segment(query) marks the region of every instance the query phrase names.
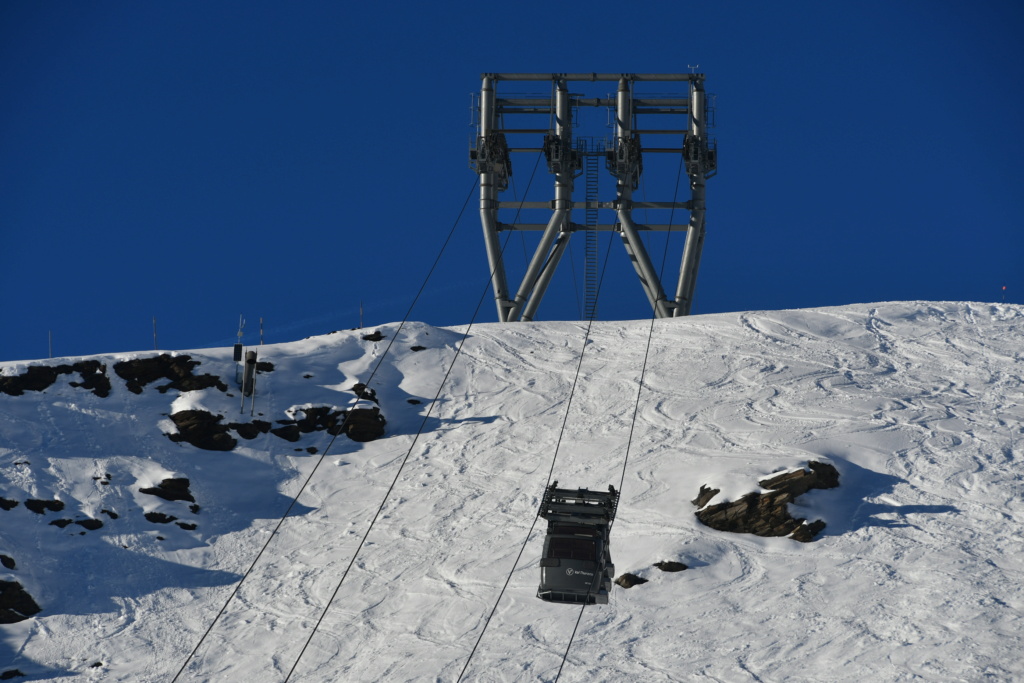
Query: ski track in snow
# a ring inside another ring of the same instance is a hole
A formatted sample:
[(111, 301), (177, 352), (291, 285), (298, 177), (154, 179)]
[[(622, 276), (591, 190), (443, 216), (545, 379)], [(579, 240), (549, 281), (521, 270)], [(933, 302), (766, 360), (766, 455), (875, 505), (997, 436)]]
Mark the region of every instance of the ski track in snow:
[[(552, 681), (557, 672), (579, 609), (535, 599), (544, 523), (538, 523), (514, 572), (557, 450), (553, 476), (562, 486), (617, 487), (629, 448), (623, 495), (611, 539), (616, 575), (629, 571), (650, 580), (627, 591), (616, 586), (609, 605), (586, 608), (561, 677), (565, 681), (1003, 681), (1024, 677), (1024, 542), (1021, 538), (1024, 440), (1024, 307), (975, 303), (897, 302), (821, 309), (724, 314), (656, 321), (632, 441), (629, 437), (650, 321), (595, 322), (570, 399), (587, 326), (580, 322), (473, 326), (435, 406), (430, 404), (467, 330), (415, 324), (381, 326), (382, 342), (363, 341), (364, 329), (260, 348), (260, 357), (276, 367), (258, 377), (255, 417), (273, 422), (297, 405), (347, 405), (350, 385), (371, 375), (388, 422), (386, 437), (364, 445), (317, 431), (294, 444), (265, 433), (225, 454), (172, 443), (162, 433), (172, 406), (197, 405), (242, 422), (229, 349), (189, 350), (201, 373), (219, 374), (230, 390), (131, 394), (111, 369), (115, 361), (147, 353), (100, 355), (114, 388), (106, 399), (70, 385), (66, 374), (46, 391), (0, 397), (0, 497), (62, 499), (65, 510), (36, 516), (22, 505), (0, 513), (0, 549), (19, 563), (0, 578), (20, 581), (44, 609), (34, 618), (1, 628), (0, 671), (17, 667), (35, 681), (167, 681), (178, 672), (316, 465), (310, 484), (185, 670), (182, 681), (283, 681), (321, 615), (324, 619), (295, 669), (294, 681), (456, 681), (510, 571), (512, 577), (466, 673), (470, 681)], [(727, 500), (757, 489), (760, 477), (819, 458), (832, 462), (842, 474), (839, 489), (810, 491), (791, 507), (796, 515), (829, 523), (811, 544), (715, 532), (696, 521), (690, 501), (705, 483)], [(170, 476), (188, 476), (201, 512), (137, 492)], [(343, 585), (337, 586), (405, 457), (409, 457)], [(194, 532), (144, 521), (145, 511), (161, 511), (198, 525)], [(104, 520), (99, 531), (52, 527), (52, 518)], [(651, 567), (657, 560), (682, 560), (690, 570), (668, 574)], [(20, 374), (29, 363), (0, 363), (3, 375)]]

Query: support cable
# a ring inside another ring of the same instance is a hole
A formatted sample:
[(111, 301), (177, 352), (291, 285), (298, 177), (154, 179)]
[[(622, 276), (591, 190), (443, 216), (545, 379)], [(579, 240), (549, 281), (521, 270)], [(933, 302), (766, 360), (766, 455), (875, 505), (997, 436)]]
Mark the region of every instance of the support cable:
[[(461, 682), (476, 651), (506, 590), (533, 533), (540, 515), (539, 507), (530, 528), (513, 565), (497, 598), (457, 679), (457, 683)], [(584, 340), (567, 403), (565, 412), (545, 484), (545, 490), (551, 482), (560, 446), (565, 430), (571, 406), (573, 396), (577, 386), (594, 319), (589, 319), (587, 325)], [(597, 291), (599, 295), (611, 250), (610, 246), (611, 236), (609, 236), (609, 244)]]
[[(634, 407), (618, 491), (621, 494), (628, 463), (638, 412), (644, 379), (646, 373), (656, 317), (656, 312), (651, 315), (644, 357)], [(659, 280), (662, 276), (666, 265), (669, 240), (674, 226), (675, 203), (677, 198), (681, 176), (683, 155), (680, 155), (680, 162), (673, 197), (673, 207), (670, 214), (669, 223), (669, 229), (666, 235), (665, 249), (659, 274)], [(577, 620), (563, 655), (562, 660), (555, 678), (555, 683), (558, 681), (574, 639), (586, 605), (586, 601), (581, 607)], [(609, 524), (609, 535), (614, 523), (614, 517)]]
[[(459, 357), (493, 281), (494, 271), (492, 270), (472, 317), (459, 343), (454, 356), (414, 438), (380, 504), (332, 594), (283, 682), (288, 683), (340, 590), (388, 500), (413, 450), (427, 423), (433, 408), (437, 403), (443, 389)], [(518, 210), (521, 211), (540, 160), (539, 155)], [(502, 247), (503, 254), (511, 237), (510, 233)], [(376, 367), (380, 368), (380, 361)]]
[[(343, 432), (351, 413), (349, 412), (310, 472), (282, 515), (252, 562), (232, 591), (215, 617), (173, 678), (172, 683), (177, 681), (238, 593), (242, 585), (249, 576), (281, 528), (285, 520), (289, 517), (299, 498), (308, 486), (316, 472), (328, 454), (338, 435)], [(474, 183), (434, 262), (403, 319), (365, 384), (369, 386), (374, 377), (408, 319), (440, 261), (476, 189), (479, 177)]]

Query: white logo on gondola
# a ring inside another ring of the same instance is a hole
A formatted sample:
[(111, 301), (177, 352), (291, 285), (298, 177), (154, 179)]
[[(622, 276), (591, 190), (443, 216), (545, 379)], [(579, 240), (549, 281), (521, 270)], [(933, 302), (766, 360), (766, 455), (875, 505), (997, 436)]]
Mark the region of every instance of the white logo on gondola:
[(580, 575), (593, 576), (593, 573), (571, 568), (567, 568), (566, 571), (567, 576)]

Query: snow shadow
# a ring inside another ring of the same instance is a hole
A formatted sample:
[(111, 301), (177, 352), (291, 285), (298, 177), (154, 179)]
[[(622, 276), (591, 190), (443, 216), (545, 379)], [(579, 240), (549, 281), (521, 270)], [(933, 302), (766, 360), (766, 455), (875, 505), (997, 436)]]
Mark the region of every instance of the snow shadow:
[[(3, 680), (12, 680), (18, 683), (30, 681), (37, 681), (52, 680), (58, 677), (79, 675), (81, 672), (65, 669), (59, 669), (43, 667), (20, 655), (12, 648), (0, 641), (0, 661), (5, 663), (0, 665), (0, 677), (7, 673), (8, 678)], [(21, 675), (13, 673), (18, 671)]]
[[(452, 428), (467, 424), (492, 424), (500, 419), (500, 415), (476, 415), (461, 417), (452, 417), (450, 406), (454, 402), (449, 398), (438, 398), (431, 409), (432, 398), (415, 396), (396, 388), (390, 388), (388, 396), (382, 398), (382, 407), (388, 423), (385, 428), (385, 437), (433, 433), (445, 428)], [(424, 418), (424, 414), (429, 408), (430, 414)]]
[[(75, 548), (76, 543), (66, 543), (60, 548), (50, 547), (45, 570), (48, 576), (65, 576), (65, 581), (47, 581), (45, 592), (34, 596), (42, 610), (35, 618), (51, 617), (57, 615), (96, 615), (91, 623), (92, 630), (82, 634), (83, 639), (94, 638), (105, 631), (115, 632), (121, 628), (125, 604), (133, 605), (134, 625), (145, 619), (157, 620), (166, 619), (161, 611), (136, 608), (154, 591), (179, 588), (189, 592), (202, 588), (228, 586), (238, 582), (242, 575), (233, 572), (196, 568), (167, 561), (141, 553), (114, 547), (97, 539)], [(18, 652), (0, 639), (0, 674), (15, 668), (25, 676), (12, 679), (18, 681), (49, 680), (61, 676), (81, 675), (81, 670), (60, 670), (47, 667)], [(102, 644), (96, 643), (96, 652), (90, 656), (98, 663), (105, 660)]]
[[(827, 456), (840, 473), (840, 486), (836, 489), (811, 492), (818, 497), (819, 504), (827, 513), (827, 525), (820, 536), (838, 536), (861, 528), (872, 527), (894, 528), (914, 526), (906, 517), (912, 514), (940, 514), (958, 512), (959, 508), (949, 505), (902, 505), (887, 503), (879, 499), (893, 492), (896, 486), (907, 481), (897, 476), (873, 471), (836, 456)], [(828, 496), (837, 496), (840, 500), (828, 500)]]

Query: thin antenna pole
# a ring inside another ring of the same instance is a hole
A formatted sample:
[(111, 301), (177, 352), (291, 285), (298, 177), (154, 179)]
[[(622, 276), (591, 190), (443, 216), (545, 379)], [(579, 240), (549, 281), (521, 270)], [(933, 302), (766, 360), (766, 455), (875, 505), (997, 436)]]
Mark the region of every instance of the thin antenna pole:
[(364, 302), (360, 301), (359, 310), (359, 329), (363, 329), (363, 303)]
[(155, 314), (153, 317), (153, 332), (154, 346), (154, 350), (158, 350), (157, 333), (157, 322)]
[(53, 337), (52, 330), (48, 330), (49, 350), (49, 358), (53, 359)]
[(260, 328), (260, 345), (262, 346), (264, 343), (264, 330), (263, 323), (264, 321), (262, 315), (259, 320)]

